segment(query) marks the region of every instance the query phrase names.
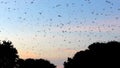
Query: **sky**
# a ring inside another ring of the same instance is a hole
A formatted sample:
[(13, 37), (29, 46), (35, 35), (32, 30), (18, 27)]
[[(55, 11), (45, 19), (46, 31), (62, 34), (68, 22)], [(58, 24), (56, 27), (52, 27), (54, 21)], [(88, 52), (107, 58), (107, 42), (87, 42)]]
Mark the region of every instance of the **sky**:
[(19, 57), (24, 59), (29, 58), (40, 58), (47, 59), (51, 62), (58, 66), (58, 68), (63, 68), (63, 63), (66, 61), (68, 57), (73, 57), (76, 52), (82, 50), (86, 49), (89, 45), (95, 42), (106, 42), (114, 40), (119, 41), (120, 41), (120, 0), (0, 0), (0, 40), (11, 40), (14, 46), (18, 51)]

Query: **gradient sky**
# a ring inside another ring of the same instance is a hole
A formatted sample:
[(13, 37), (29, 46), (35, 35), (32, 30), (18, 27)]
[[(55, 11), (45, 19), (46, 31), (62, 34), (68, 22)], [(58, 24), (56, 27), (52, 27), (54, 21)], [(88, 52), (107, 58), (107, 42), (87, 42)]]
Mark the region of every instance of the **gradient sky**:
[(67, 60), (68, 57), (72, 57), (77, 51), (83, 50), (87, 48), (87, 46), (94, 42), (105, 42), (113, 40), (120, 41), (120, 0), (0, 0), (0, 40), (8, 40), (12, 41), (15, 47), (16, 47), (21, 58), (42, 58), (47, 59), (49, 60), (60, 68), (62, 67), (63, 62)]

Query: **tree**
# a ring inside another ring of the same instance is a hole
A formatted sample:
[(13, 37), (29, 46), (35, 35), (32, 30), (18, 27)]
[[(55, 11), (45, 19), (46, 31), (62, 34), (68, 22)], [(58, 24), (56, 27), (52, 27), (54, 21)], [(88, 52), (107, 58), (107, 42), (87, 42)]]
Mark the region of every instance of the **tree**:
[(56, 66), (52, 64), (47, 60), (41, 59), (34, 59), (28, 58), (30, 59), (22, 60), (24, 59), (19, 59), (18, 62), (19, 68), (56, 68)]
[(36, 62), (36, 68), (56, 68), (56, 66), (48, 61), (49, 60), (41, 59), (36, 59), (35, 62), (36, 60), (35, 64)]
[(65, 62), (64, 63), (64, 68), (84, 68), (88, 67), (93, 68), (99, 68), (97, 67), (104, 68), (112, 67), (115, 68), (119, 68), (120, 66), (120, 42), (112, 41), (111, 42), (105, 43), (99, 43), (99, 42), (91, 44), (85, 51), (80, 51), (75, 54), (73, 58), (67, 58), (69, 59)]
[(8, 41), (2, 41), (0, 44), (0, 68), (13, 68), (17, 65), (16, 64), (18, 57), (17, 53), (18, 53), (16, 49), (16, 48), (13, 47), (12, 42)]
[(17, 60), (17, 68), (25, 68), (24, 66), (24, 64), (25, 66), (24, 61), (26, 61), (20, 58)]

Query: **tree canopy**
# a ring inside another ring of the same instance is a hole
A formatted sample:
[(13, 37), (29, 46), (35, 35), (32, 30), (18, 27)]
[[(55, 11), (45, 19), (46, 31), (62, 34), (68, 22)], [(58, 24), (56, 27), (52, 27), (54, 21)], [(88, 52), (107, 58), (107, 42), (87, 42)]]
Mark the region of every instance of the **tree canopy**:
[(56, 66), (55, 65), (50, 63), (48, 60), (40, 59), (34, 59), (30, 58), (25, 60), (22, 59), (18, 60), (19, 68), (56, 68)]
[(16, 64), (18, 57), (17, 53), (18, 53), (16, 49), (16, 48), (13, 47), (12, 42), (8, 41), (4, 41), (0, 43), (0, 68), (13, 68), (17, 65)]
[(83, 50), (85, 51), (80, 51), (75, 54), (73, 58), (67, 58), (69, 59), (65, 62), (64, 63), (64, 68), (87, 68), (85, 67), (95, 68), (102, 67), (100, 68), (110, 67), (119, 68), (120, 66), (120, 62), (119, 64), (120, 60), (120, 42), (112, 41), (111, 42), (103, 43), (99, 43), (99, 42), (91, 44), (88, 48), (89, 49)]
[(49, 60), (39, 59), (31, 59), (33, 58), (29, 59), (24, 59), (26, 60), (19, 58), (18, 54), (17, 49), (13, 46), (11, 41), (3, 41), (1, 42), (0, 43), (0, 68), (56, 68), (56, 66), (48, 61)]

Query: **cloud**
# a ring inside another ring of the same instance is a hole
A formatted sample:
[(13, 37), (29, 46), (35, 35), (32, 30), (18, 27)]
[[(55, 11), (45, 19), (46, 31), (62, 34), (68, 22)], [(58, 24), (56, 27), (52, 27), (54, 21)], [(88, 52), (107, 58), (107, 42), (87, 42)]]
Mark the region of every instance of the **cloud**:
[(75, 32), (109, 32), (114, 31), (111, 29), (116, 29), (118, 27), (107, 25), (82, 25), (84, 26), (80, 25), (79, 26), (77, 25), (68, 25), (64, 26), (62, 28), (56, 27), (55, 27), (50, 31), (55, 32), (64, 32), (62, 33), (68, 32), (72, 32), (70, 33)]
[(58, 65), (57, 68), (63, 68), (63, 65)]
[(76, 50), (69, 48), (60, 48), (59, 50), (63, 51), (64, 52), (75, 53), (76, 51)]
[(20, 50), (22, 51), (19, 51), (20, 58), (26, 59), (29, 58), (38, 58), (39, 56), (31, 51), (27, 52), (27, 51)]

